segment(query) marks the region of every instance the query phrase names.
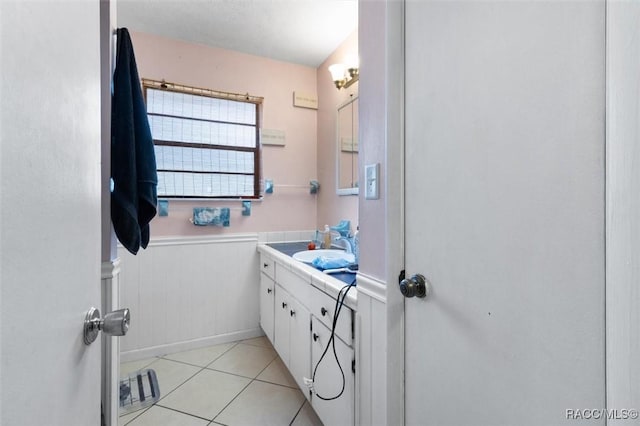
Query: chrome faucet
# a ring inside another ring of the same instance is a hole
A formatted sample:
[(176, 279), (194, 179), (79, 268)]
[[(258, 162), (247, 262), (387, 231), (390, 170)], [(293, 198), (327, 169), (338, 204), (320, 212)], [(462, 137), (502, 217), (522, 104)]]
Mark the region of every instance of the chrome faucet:
[(343, 242), (345, 243), (339, 244), (345, 249), (346, 253), (354, 254), (353, 253), (353, 243), (352, 238), (340, 236), (337, 236), (333, 241), (334, 243)]

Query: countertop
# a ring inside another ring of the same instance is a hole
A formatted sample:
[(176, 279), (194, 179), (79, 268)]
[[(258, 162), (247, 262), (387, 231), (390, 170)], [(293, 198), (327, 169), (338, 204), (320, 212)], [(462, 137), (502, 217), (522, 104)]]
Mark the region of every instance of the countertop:
[[(345, 273), (331, 274), (326, 274), (310, 265), (294, 260), (291, 256), (298, 251), (307, 250), (307, 246), (308, 242), (289, 242), (285, 243), (280, 243), (258, 244), (258, 251), (273, 258), (280, 264), (309, 280), (310, 284), (328, 294), (334, 298), (338, 296), (339, 291), (346, 285), (355, 283), (356, 279), (356, 274)], [(344, 304), (356, 311), (357, 303), (357, 288), (354, 287), (349, 290)]]

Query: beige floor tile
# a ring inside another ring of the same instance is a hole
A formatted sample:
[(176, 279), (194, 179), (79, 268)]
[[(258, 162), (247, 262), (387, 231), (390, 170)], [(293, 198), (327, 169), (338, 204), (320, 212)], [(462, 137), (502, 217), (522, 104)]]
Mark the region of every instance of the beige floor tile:
[(205, 367), (233, 347), (237, 343), (226, 343), (188, 351), (166, 355), (162, 358), (183, 362), (201, 367)]
[(324, 426), (311, 406), (307, 400), (303, 406), (299, 413), (298, 413), (291, 426)]
[(299, 390), (258, 381), (254, 381), (213, 420), (217, 422), (231, 426), (267, 426), (272, 425), (276, 426), (289, 425), (302, 405), (305, 399)]
[(258, 376), (256, 379), (276, 384), (278, 384), (295, 388), (298, 388), (298, 386), (294, 379), (289, 372), (287, 368), (279, 357), (276, 357)]
[(205, 369), (185, 383), (161, 401), (158, 403), (163, 406), (192, 414), (197, 416), (212, 419), (250, 383), (250, 379), (229, 374)]
[(134, 426), (205, 426), (210, 423), (206, 420), (201, 419), (161, 407), (157, 406), (153, 406), (141, 415), (133, 420), (129, 425)]
[(241, 343), (232, 348), (219, 358), (208, 366), (207, 368), (239, 375), (247, 377), (254, 378), (277, 357), (276, 352), (271, 348), (262, 347), (244, 344)]
[(129, 373), (137, 371), (146, 368), (150, 368), (149, 366), (154, 362), (159, 359), (155, 357), (151, 357), (153, 358), (149, 358), (141, 360), (128, 362), (120, 364), (120, 377), (126, 377)]
[(143, 413), (148, 407), (139, 411), (127, 414), (123, 416), (120, 416), (118, 420), (118, 425), (121, 426), (125, 426), (135, 418)]
[(260, 337), (254, 338), (241, 341), (241, 343), (264, 347), (272, 348), (271, 342), (270, 342), (266, 336), (262, 336)]
[(199, 371), (201, 368), (169, 360), (159, 359), (148, 367), (155, 370), (158, 381), (158, 385), (160, 392), (160, 397), (163, 398)]

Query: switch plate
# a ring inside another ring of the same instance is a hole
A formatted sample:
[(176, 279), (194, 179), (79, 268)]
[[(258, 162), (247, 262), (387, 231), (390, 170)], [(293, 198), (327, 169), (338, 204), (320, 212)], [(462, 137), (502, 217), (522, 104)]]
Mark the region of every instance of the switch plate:
[(365, 199), (372, 200), (379, 199), (379, 162), (374, 164), (366, 165), (365, 168)]

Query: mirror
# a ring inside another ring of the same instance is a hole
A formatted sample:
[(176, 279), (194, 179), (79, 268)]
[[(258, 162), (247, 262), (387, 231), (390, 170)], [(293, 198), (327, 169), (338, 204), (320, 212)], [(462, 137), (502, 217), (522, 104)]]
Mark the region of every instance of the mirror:
[(337, 118), (337, 176), (336, 178), (338, 195), (357, 195), (359, 191), (358, 176), (358, 152), (359, 148), (358, 139), (358, 97), (354, 96), (345, 103), (338, 107)]

